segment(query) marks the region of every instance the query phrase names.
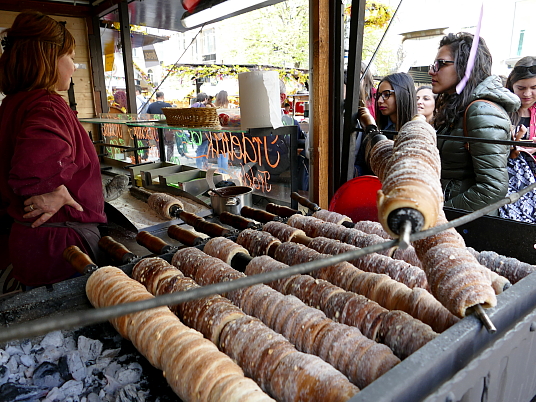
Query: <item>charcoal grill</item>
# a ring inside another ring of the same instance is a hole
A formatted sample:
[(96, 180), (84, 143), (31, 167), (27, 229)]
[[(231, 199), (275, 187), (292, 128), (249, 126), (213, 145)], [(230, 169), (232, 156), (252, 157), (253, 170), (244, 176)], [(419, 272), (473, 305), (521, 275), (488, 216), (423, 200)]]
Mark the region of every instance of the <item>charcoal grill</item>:
[[(531, 365), (536, 357), (535, 337), (536, 329), (536, 276), (531, 274), (498, 296), (498, 307), (486, 311), (498, 330), (495, 334), (489, 334), (475, 316), (466, 317), (351, 398), (349, 402), (416, 401), (480, 401), (485, 399), (489, 401), (530, 400), (536, 395), (536, 374)], [(86, 277), (79, 277), (54, 285), (51, 289), (41, 288), (0, 300), (0, 325), (6, 326), (44, 317), (50, 317), (91, 307), (84, 291)], [(497, 218), (483, 217), (458, 229), (468, 245), (480, 251), (486, 249), (534, 263), (536, 226), (522, 224)], [(170, 390), (157, 369), (147, 367), (159, 384), (153, 388), (164, 394)], [(146, 228), (150, 233), (173, 245), (179, 245), (166, 235), (166, 225), (155, 228)], [(127, 248), (137, 249), (140, 256), (144, 254), (133, 238), (119, 238)], [(450, 220), (464, 213), (454, 210), (447, 210), (447, 215)], [(129, 275), (134, 263), (120, 266)], [(170, 262), (173, 253), (159, 255)], [(512, 248), (516, 254), (509, 252), (512, 241), (520, 246)], [(82, 330), (94, 331), (95, 326), (89, 326)], [(173, 400), (179, 399), (173, 393)]]

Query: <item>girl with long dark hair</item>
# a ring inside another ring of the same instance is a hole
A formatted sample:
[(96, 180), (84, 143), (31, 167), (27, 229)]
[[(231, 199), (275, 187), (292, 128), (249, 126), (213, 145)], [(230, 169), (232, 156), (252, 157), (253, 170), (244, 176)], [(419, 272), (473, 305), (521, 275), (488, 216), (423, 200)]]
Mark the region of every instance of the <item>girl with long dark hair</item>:
[(404, 124), (412, 119), (417, 113), (417, 106), (415, 86), (413, 79), (408, 73), (394, 73), (383, 78), (380, 82), (375, 96), (376, 100), (376, 121), (380, 129), (385, 130), (399, 130)]

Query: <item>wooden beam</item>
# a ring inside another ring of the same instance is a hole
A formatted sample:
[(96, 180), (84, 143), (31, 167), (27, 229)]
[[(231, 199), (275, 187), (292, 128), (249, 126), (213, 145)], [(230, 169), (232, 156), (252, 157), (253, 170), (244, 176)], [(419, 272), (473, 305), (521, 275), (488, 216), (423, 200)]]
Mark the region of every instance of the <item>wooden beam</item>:
[(102, 45), (100, 35), (100, 19), (96, 16), (88, 18), (86, 20), (88, 28), (88, 41), (90, 57), (93, 88), (95, 113), (107, 113), (109, 109), (106, 90)]
[(310, 111), (311, 118), (312, 152), (310, 171), (312, 177), (309, 194), (309, 198), (324, 209), (328, 209), (329, 180), (328, 173), (332, 167), (329, 166), (329, 107), (330, 101), (329, 78), (329, 36), (330, 0), (310, 0), (311, 50), (312, 91)]
[(83, 18), (91, 15), (91, 7), (88, 5), (76, 5), (46, 1), (26, 0), (0, 0), (0, 10), (5, 11), (9, 11), (20, 12), (26, 10), (34, 10), (44, 13), (42, 14), (53, 15), (75, 17)]
[(330, 73), (329, 77), (330, 99), (329, 126), (330, 124), (330, 151), (329, 155), (330, 177), (328, 192), (329, 200), (331, 200), (338, 187), (341, 177), (341, 167), (343, 128), (343, 117), (344, 95), (343, 89), (344, 81), (344, 3), (340, 1), (335, 1), (330, 3), (329, 49)]
[(361, 56), (363, 44), (364, 21), (366, 0), (353, 0), (350, 24), (349, 52), (348, 59), (347, 79), (346, 96), (344, 118), (344, 132), (342, 140), (341, 175), (339, 184), (341, 185), (351, 178), (354, 166), (349, 163), (350, 159), (350, 151), (351, 137), (355, 135), (355, 128), (352, 123), (352, 115), (358, 110), (360, 97)]
[(137, 113), (135, 90), (134, 71), (132, 61), (132, 45), (130, 33), (130, 26), (128, 10), (128, 4), (126, 0), (124, 0), (119, 5), (120, 33), (124, 67), (125, 81), (127, 92), (127, 108), (129, 113)]

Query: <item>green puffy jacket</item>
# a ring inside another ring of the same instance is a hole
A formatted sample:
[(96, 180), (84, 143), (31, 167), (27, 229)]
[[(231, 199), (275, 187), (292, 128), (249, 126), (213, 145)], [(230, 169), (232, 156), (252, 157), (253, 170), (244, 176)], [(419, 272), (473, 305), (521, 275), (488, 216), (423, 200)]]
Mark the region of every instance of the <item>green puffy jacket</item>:
[[(509, 146), (485, 143), (471, 143), (468, 151), (464, 146), (464, 141), (437, 140), (441, 159), (441, 181), (445, 198), (445, 206), (471, 211), (480, 209), (505, 197), (508, 187), (507, 159), (509, 154)], [(520, 106), (520, 101), (518, 97), (502, 86), (500, 78), (496, 76), (490, 76), (478, 85), (469, 101), (484, 99), (494, 102), (499, 108), (486, 102), (475, 102), (467, 109), (467, 137), (474, 137), (501, 140), (511, 140), (511, 122), (506, 112), (516, 111)], [(439, 131), (438, 134), (464, 137), (463, 126), (463, 119), (459, 119), (452, 127)]]

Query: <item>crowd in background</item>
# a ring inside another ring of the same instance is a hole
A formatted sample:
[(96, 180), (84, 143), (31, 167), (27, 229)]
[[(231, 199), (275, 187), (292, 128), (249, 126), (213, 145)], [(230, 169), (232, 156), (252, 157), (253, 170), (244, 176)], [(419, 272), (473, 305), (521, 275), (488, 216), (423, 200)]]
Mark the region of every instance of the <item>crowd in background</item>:
[[(445, 137), (469, 137), (490, 140), (516, 140), (521, 144), (534, 143), (536, 127), (536, 57), (522, 57), (515, 65), (508, 77), (502, 77), (491, 74), (492, 57), (484, 39), (480, 38), (468, 79), (464, 79), (470, 58), (473, 35), (467, 33), (447, 34), (440, 42), (436, 57), (428, 72), (432, 84), (418, 87), (408, 73), (398, 72), (382, 78), (377, 85), (371, 85), (372, 76), (364, 64), (361, 70), (361, 98), (375, 119), (379, 130), (396, 132), (417, 113), (422, 114), (438, 133), (438, 146), (441, 159), (441, 180), (446, 206), (469, 211), (477, 210), (501, 200), (508, 194), (515, 192), (535, 182), (536, 165), (533, 155), (536, 148), (504, 145), (497, 143), (475, 142), (468, 143), (459, 138), (451, 140)], [(490, 214), (531, 223), (536, 222), (536, 193), (532, 191), (516, 201)], [(363, 148), (356, 151), (355, 176), (372, 173), (362, 158)]]

